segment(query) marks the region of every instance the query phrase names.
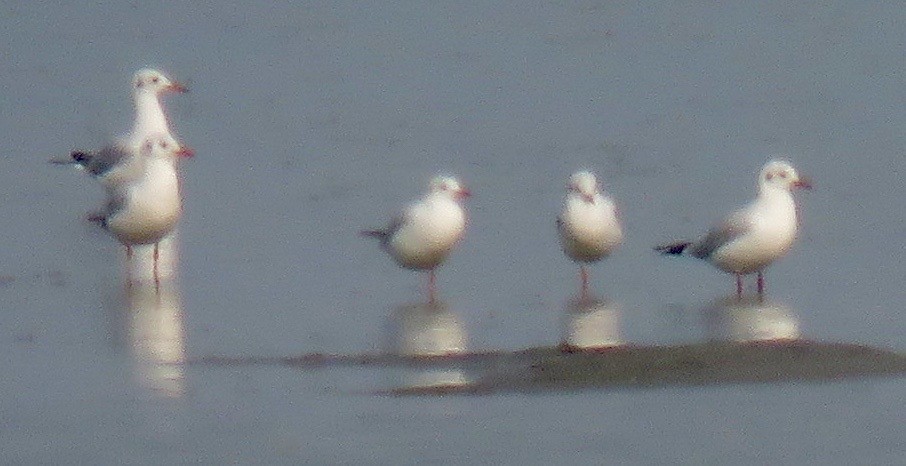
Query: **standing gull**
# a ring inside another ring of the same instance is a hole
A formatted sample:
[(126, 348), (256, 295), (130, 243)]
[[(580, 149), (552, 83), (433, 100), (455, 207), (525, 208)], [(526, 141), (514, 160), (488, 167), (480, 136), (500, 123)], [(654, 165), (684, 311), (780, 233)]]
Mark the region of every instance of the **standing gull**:
[(599, 190), (595, 175), (588, 171), (578, 171), (571, 176), (567, 188), (567, 197), (562, 211), (557, 218), (557, 226), (561, 245), (566, 255), (576, 262), (580, 263), (581, 295), (583, 299), (588, 297), (588, 276), (586, 264), (605, 258), (609, 255), (621, 244), (623, 235), (617, 215), (617, 209), (612, 199)]
[(435, 282), (435, 268), (440, 265), (464, 234), (466, 223), (466, 215), (461, 202), (471, 194), (456, 178), (447, 176), (437, 176), (431, 180), (428, 195), (411, 204), (384, 229), (362, 231), (363, 236), (378, 238), (382, 246), (397, 262), (402, 267), (414, 270), (429, 270), (428, 299), (430, 303), (435, 302), (436, 289)]
[(139, 178), (118, 185), (108, 191), (108, 203), (103, 211), (89, 216), (90, 220), (97, 222), (119, 240), (126, 247), (127, 261), (131, 260), (133, 245), (147, 245), (154, 244), (154, 280), (159, 283), (158, 264), (158, 243), (172, 231), (180, 218), (182, 209), (176, 165), (176, 158), (191, 156), (191, 152), (182, 147), (168, 134), (160, 134), (147, 139), (136, 156), (142, 167), (142, 174)]
[(131, 132), (117, 143), (94, 152), (80, 150), (72, 151), (68, 157), (51, 159), (51, 163), (64, 164), (76, 164), (98, 180), (109, 191), (114, 190), (121, 185), (139, 178), (142, 174), (142, 164), (135, 155), (141, 151), (141, 146), (152, 136), (170, 136), (169, 124), (160, 101), (162, 95), (169, 92), (187, 92), (187, 87), (168, 78), (159, 71), (151, 69), (142, 69), (134, 75), (132, 83), (132, 93), (135, 109), (135, 115)]
[(758, 180), (759, 184), (757, 197), (747, 206), (734, 212), (711, 229), (706, 235), (695, 241), (682, 241), (654, 248), (664, 254), (675, 255), (686, 253), (694, 257), (706, 260), (721, 270), (736, 275), (737, 296), (741, 298), (743, 291), (743, 276), (757, 271), (757, 288), (759, 296), (764, 295), (764, 281), (763, 270), (774, 261), (787, 253), (796, 237), (798, 225), (795, 201), (792, 195), (793, 190), (799, 188), (810, 189), (811, 183), (800, 175), (787, 161), (772, 159), (762, 167)]
[(160, 99), (163, 94), (172, 92), (183, 93), (188, 91), (187, 87), (170, 79), (161, 72), (153, 69), (142, 69), (135, 73), (132, 83), (132, 92), (135, 109), (135, 117), (132, 129), (126, 140), (132, 146), (142, 145), (151, 135), (157, 135), (170, 132), (168, 120), (164, 112)]

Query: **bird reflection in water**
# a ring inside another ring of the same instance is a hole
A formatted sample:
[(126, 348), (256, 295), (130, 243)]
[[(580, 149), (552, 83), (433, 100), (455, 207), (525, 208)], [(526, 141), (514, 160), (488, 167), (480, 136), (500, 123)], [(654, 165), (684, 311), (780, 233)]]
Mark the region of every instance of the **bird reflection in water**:
[(414, 364), (405, 368), (405, 373), (401, 375), (399, 382), (408, 387), (434, 387), (467, 384), (469, 380), (462, 368), (455, 367), (455, 361), (451, 361), (451, 367), (439, 367), (434, 363), (445, 357), (460, 355), (467, 352), (467, 334), (459, 315), (451, 310), (446, 303), (436, 299), (428, 303), (405, 304), (396, 307), (390, 315), (389, 324), (389, 351), (393, 354), (410, 359), (427, 358), (432, 359), (431, 367)]
[(798, 319), (794, 310), (786, 304), (775, 302), (759, 296), (746, 296), (739, 298), (735, 293), (717, 300), (702, 310), (705, 321), (708, 337), (713, 340), (745, 342), (762, 341), (786, 341), (798, 339), (800, 335)]
[[(127, 287), (123, 321), (134, 365), (138, 383), (157, 395), (167, 397), (181, 397), (184, 392), (185, 339), (183, 317), (175, 273), (176, 257), (175, 238), (167, 238), (160, 246), (159, 267), (163, 280), (157, 281), (153, 279), (135, 280)], [(137, 255), (133, 260), (134, 272), (142, 271), (150, 275), (152, 257), (151, 253)]]
[(621, 310), (618, 304), (608, 299), (603, 299), (590, 296), (569, 299), (565, 305), (563, 332), (561, 345), (566, 347), (583, 349), (611, 347), (623, 344), (620, 328), (620, 318)]

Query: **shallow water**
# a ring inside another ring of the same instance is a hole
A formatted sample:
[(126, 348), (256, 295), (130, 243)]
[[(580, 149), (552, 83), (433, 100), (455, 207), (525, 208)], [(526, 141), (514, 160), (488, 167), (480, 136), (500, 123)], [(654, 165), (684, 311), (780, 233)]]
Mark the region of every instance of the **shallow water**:
[[(0, 5), (2, 93), (0, 179), (6, 235), (0, 254), (0, 348), (5, 356), (0, 388), (0, 462), (333, 462), (412, 463), (416, 462), (751, 463), (897, 463), (906, 449), (902, 416), (906, 387), (903, 378), (850, 381), (411, 399), (376, 396), (371, 391), (408, 381), (405, 369), (372, 367), (302, 370), (271, 365), (223, 366), (171, 363), (210, 356), (279, 357), (321, 352), (351, 354), (386, 351), (407, 324), (401, 308), (421, 301), (425, 277), (401, 269), (357, 231), (381, 225), (398, 207), (419, 195), (437, 170), (458, 173), (471, 190), (469, 233), (438, 274), (444, 314), (419, 317), (455, 347), (475, 351), (554, 345), (570, 337), (571, 321), (605, 326), (592, 337), (642, 344), (678, 344), (769, 333), (835, 342), (859, 342), (902, 352), (906, 346), (903, 231), (904, 160), (903, 11), (898, 5), (770, 5), (654, 7), (625, 3), (365, 6), (335, 3), (248, 9), (243, 4), (165, 8), (150, 3), (64, 6)], [(142, 66), (159, 66), (190, 85), (191, 93), (166, 98), (173, 126), (198, 155), (182, 166), (186, 212), (180, 228), (179, 280), (159, 302), (124, 293), (118, 244), (82, 220), (103, 198), (95, 182), (45, 162), (74, 148), (95, 148), (130, 127), (129, 78)], [(757, 169), (773, 154), (787, 154), (817, 189), (798, 195), (802, 232), (790, 255), (767, 271), (770, 309), (752, 313), (719, 306), (734, 287), (733, 279), (700, 262), (657, 257), (651, 246), (700, 233), (721, 214), (751, 198)], [(565, 312), (578, 288), (577, 270), (559, 251), (554, 223), (568, 175), (577, 168), (594, 169), (620, 204), (627, 240), (617, 254), (592, 269), (593, 291), (613, 308), (606, 313)], [(470, 379), (474, 374), (441, 372), (429, 377)]]

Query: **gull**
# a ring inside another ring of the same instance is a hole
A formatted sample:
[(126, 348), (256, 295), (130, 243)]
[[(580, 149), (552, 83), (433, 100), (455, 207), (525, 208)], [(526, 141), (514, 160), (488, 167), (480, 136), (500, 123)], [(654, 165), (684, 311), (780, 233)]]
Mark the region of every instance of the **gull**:
[(142, 69), (135, 73), (132, 83), (132, 92), (135, 109), (135, 117), (132, 129), (126, 139), (131, 146), (143, 145), (149, 136), (170, 133), (168, 120), (164, 112), (160, 99), (163, 94), (171, 92), (184, 93), (188, 91), (187, 87), (176, 81), (170, 79), (161, 72), (154, 69)]
[(174, 229), (182, 212), (178, 175), (176, 169), (176, 157), (191, 157), (191, 151), (182, 147), (167, 133), (150, 136), (141, 147), (136, 157), (142, 168), (142, 175), (136, 179), (116, 185), (108, 191), (108, 201), (103, 211), (89, 215), (89, 220), (97, 223), (110, 233), (126, 247), (127, 262), (131, 262), (132, 246), (154, 244), (154, 280), (159, 283), (158, 264), (159, 252), (158, 243)]
[(141, 145), (154, 135), (171, 137), (168, 122), (159, 99), (161, 95), (168, 92), (187, 92), (187, 87), (168, 78), (159, 71), (151, 69), (143, 69), (135, 73), (132, 84), (135, 115), (132, 131), (116, 143), (94, 152), (80, 150), (72, 151), (68, 157), (50, 159), (53, 164), (74, 164), (83, 169), (98, 180), (109, 191), (115, 190), (118, 186), (136, 179), (142, 175), (143, 165), (134, 155), (141, 151)]
[(431, 180), (428, 193), (421, 199), (411, 204), (384, 229), (363, 231), (361, 235), (379, 239), (382, 248), (392, 256), (402, 268), (414, 270), (428, 270), (428, 291), (429, 303), (435, 302), (435, 268), (441, 264), (464, 234), (466, 223), (466, 215), (461, 202), (471, 194), (455, 177), (445, 176), (436, 176)]
[(758, 195), (750, 204), (734, 212), (712, 228), (707, 234), (695, 241), (682, 241), (656, 247), (656, 250), (668, 255), (687, 254), (707, 261), (723, 271), (736, 274), (737, 296), (741, 298), (743, 290), (743, 275), (757, 273), (757, 288), (759, 297), (764, 295), (764, 269), (776, 260), (787, 253), (796, 237), (798, 226), (796, 207), (792, 191), (798, 188), (810, 189), (811, 185), (807, 179), (800, 176), (789, 162), (773, 158), (763, 166), (758, 178)]
[(565, 203), (556, 223), (562, 248), (566, 255), (574, 261), (580, 263), (581, 295), (585, 299), (588, 295), (588, 275), (586, 264), (606, 258), (621, 244), (623, 236), (615, 204), (611, 198), (599, 190), (595, 175), (588, 171), (578, 171), (571, 175), (567, 188), (567, 195)]

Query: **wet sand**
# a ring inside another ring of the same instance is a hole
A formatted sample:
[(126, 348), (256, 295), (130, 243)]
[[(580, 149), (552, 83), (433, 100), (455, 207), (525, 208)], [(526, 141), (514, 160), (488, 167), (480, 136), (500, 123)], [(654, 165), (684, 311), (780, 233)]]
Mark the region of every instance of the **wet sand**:
[(490, 352), (435, 356), (402, 356), (390, 354), (331, 355), (319, 353), (286, 357), (231, 357), (213, 356), (192, 360), (190, 364), (213, 365), (283, 365), (303, 370), (361, 366), (439, 368), (455, 367), (477, 374), (474, 381), (460, 384), (394, 388), (374, 393), (400, 395), (486, 394), (504, 392), (570, 391), (576, 390), (754, 383), (839, 380), (844, 378), (906, 375), (906, 355), (887, 350), (856, 344), (795, 340), (753, 343), (713, 342), (673, 346), (624, 346), (595, 349), (580, 349), (566, 345), (555, 347), (538, 347), (515, 352)]

